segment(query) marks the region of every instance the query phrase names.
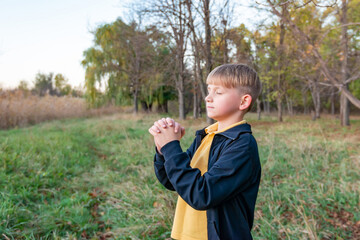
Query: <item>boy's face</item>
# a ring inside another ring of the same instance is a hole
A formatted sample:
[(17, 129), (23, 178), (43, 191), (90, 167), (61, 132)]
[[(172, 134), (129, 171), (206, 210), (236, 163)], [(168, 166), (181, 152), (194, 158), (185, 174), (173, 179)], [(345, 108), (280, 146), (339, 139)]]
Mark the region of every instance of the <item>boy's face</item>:
[(241, 112), (241, 108), (242, 98), (238, 89), (234, 88), (227, 88), (221, 85), (217, 84), (208, 84), (208, 94), (206, 98), (205, 97), (206, 103), (207, 113), (208, 117), (212, 118), (218, 121), (226, 120), (231, 119), (238, 116)]

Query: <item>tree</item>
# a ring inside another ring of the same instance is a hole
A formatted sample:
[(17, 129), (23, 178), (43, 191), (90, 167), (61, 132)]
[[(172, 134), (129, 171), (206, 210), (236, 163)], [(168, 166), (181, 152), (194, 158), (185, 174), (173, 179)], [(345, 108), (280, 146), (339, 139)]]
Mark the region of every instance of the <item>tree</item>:
[[(146, 111), (150, 111), (153, 103), (154, 99), (164, 99), (160, 104), (167, 104), (168, 99), (153, 95), (166, 93), (168, 84), (164, 82), (167, 69), (171, 64), (167, 36), (162, 33), (154, 26), (149, 26), (142, 30), (138, 24), (134, 22), (127, 24), (120, 19), (112, 23), (100, 26), (94, 31), (95, 39), (95, 46), (90, 48), (84, 52), (84, 60), (81, 62), (86, 69), (86, 85), (87, 98), (90, 103), (95, 106), (111, 102), (118, 104), (125, 104), (132, 98), (134, 109), (134, 114), (138, 112), (139, 101)], [(105, 86), (104, 94), (99, 91), (97, 85), (104, 84)], [(164, 91), (156, 91), (161, 87)]]
[(205, 34), (205, 45), (206, 67), (206, 76), (210, 73), (213, 68), (212, 56), (211, 49), (211, 36), (210, 17), (210, 0), (201, 0), (201, 1), (203, 4), (203, 8), (202, 8), (204, 16)]
[(148, 2), (148, 5), (143, 8), (143, 12), (153, 17), (158, 17), (158, 22), (162, 24), (163, 29), (168, 30), (173, 41), (174, 45), (173, 52), (175, 57), (176, 71), (173, 71), (173, 77), (174, 81), (177, 92), (179, 108), (179, 117), (181, 120), (185, 119), (185, 101), (184, 97), (185, 91), (185, 77), (186, 75), (185, 58), (187, 39), (189, 35), (189, 31), (187, 27), (185, 16), (186, 6), (184, 1), (180, 0), (168, 0), (164, 1), (160, 0), (155, 0)]
[(46, 74), (42, 73), (39, 72), (36, 76), (34, 82), (34, 91), (41, 96), (43, 96), (46, 94), (48, 94), (53, 95), (54, 91), (53, 86), (53, 73)]
[(20, 90), (25, 91), (29, 91), (29, 85), (27, 81), (25, 80), (21, 80), (17, 88)]
[[(341, 74), (340, 81), (343, 85), (342, 87), (347, 90), (349, 89), (348, 85), (347, 80), (349, 76), (348, 71), (348, 33), (347, 35), (348, 27), (347, 15), (348, 1), (346, 0), (342, 0), (341, 13), (340, 21), (341, 25), (341, 43), (340, 41), (341, 47)], [(346, 96), (342, 90), (340, 98), (340, 118), (341, 124), (342, 126), (346, 125), (350, 125), (349, 116), (350, 109), (349, 108), (349, 102)]]
[[(191, 43), (193, 59), (194, 97), (194, 118), (199, 114), (197, 112), (200, 108), (201, 101), (197, 101), (197, 93), (199, 88), (204, 104), (206, 105), (205, 98), (207, 94), (205, 79), (212, 70), (214, 66), (219, 64), (228, 63), (227, 40), (226, 36), (227, 34), (226, 28), (230, 21), (229, 1), (226, 0), (219, 4), (219, 15), (221, 19), (214, 19), (214, 14), (212, 14), (211, 5), (215, 1), (205, 0), (194, 1), (188, 0), (184, 0), (187, 7), (186, 17), (188, 26), (191, 33)], [(222, 61), (216, 62), (216, 56), (220, 53), (219, 48), (223, 49)], [(221, 35), (219, 30), (216, 31), (216, 27), (221, 22), (223, 29)], [(207, 117), (207, 122), (211, 124), (213, 120)], [(217, 37), (213, 35), (218, 34)], [(213, 33), (215, 29), (215, 34)]]
[(68, 79), (63, 75), (59, 73), (55, 75), (54, 80), (55, 90), (57, 94), (58, 95), (62, 96), (71, 94), (72, 89), (70, 84), (68, 84)]
[(197, 32), (195, 26), (195, 14), (193, 14), (195, 6), (193, 5), (193, 1), (189, 0), (186, 0), (185, 3), (187, 7), (187, 14), (188, 24), (191, 34), (191, 44), (194, 62), (193, 60), (193, 101), (194, 99), (193, 106), (193, 116), (195, 119), (198, 118), (201, 107), (201, 103), (198, 99), (198, 90), (199, 88), (203, 100), (205, 101), (206, 93), (206, 88), (205, 83), (203, 77), (203, 70), (201, 66), (201, 51), (202, 41)]
[(84, 52), (84, 60), (81, 62), (86, 69), (86, 90), (90, 102), (94, 105), (101, 95), (96, 87), (96, 83), (102, 84), (106, 85), (105, 93), (103, 102), (115, 100), (120, 101), (129, 96), (128, 93), (130, 90), (133, 97), (134, 112), (138, 113), (138, 96), (142, 78), (141, 75), (147, 70), (143, 63), (147, 60), (145, 56), (146, 52), (145, 49), (148, 45), (145, 33), (137, 30), (137, 25), (134, 23), (128, 25), (120, 19), (110, 24), (105, 24), (97, 28), (94, 33), (95, 37), (95, 46), (90, 48)]
[[(304, 44), (305, 43), (308, 47), (314, 56), (320, 64), (320, 68), (325, 77), (330, 81), (333, 86), (337, 87), (344, 96), (358, 108), (360, 108), (360, 100), (355, 97), (347, 88), (341, 80), (336, 76), (332, 74), (325, 60), (321, 55), (317, 46), (312, 42), (310, 37), (301, 30), (288, 16), (288, 14), (282, 15), (278, 9), (279, 5), (281, 7), (284, 2), (280, 1), (280, 3), (276, 3), (270, 0), (266, 0), (273, 13), (284, 21), (289, 27), (294, 35), (296, 35), (298, 43)], [(312, 1), (307, 1), (303, 6), (314, 2)], [(347, 82), (351, 80), (356, 80), (350, 77), (344, 82)], [(345, 124), (342, 120), (340, 124)], [(316, 2), (313, 3), (316, 5)], [(358, 23), (353, 23), (356, 24)]]

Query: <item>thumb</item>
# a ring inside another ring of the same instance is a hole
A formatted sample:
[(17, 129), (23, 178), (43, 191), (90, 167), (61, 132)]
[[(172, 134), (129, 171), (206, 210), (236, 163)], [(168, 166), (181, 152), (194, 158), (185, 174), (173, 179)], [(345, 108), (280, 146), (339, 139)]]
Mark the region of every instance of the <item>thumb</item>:
[(185, 134), (185, 128), (183, 127), (181, 127), (181, 139)]

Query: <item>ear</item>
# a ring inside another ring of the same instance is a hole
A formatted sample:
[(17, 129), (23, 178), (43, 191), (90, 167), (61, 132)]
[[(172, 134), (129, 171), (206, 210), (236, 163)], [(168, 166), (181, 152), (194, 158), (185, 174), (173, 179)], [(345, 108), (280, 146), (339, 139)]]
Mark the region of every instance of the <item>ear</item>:
[(248, 94), (246, 94), (242, 96), (241, 101), (239, 108), (239, 110), (247, 110), (245, 109), (249, 108), (250, 105), (252, 101), (252, 97)]

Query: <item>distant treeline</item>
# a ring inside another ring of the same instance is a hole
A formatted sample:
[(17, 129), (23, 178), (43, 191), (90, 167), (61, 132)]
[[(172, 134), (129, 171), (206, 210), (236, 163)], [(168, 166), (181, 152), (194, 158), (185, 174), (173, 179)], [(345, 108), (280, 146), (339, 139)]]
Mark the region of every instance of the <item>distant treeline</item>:
[(27, 94), (31, 93), (32, 95), (36, 95), (42, 97), (46, 95), (57, 96), (62, 96), (83, 97), (83, 92), (79, 89), (73, 88), (68, 82), (68, 80), (63, 74), (59, 73), (55, 75), (52, 72), (48, 73), (42, 73), (37, 73), (33, 82), (34, 87), (31, 87), (27, 81), (20, 81), (20, 82), (16, 90), (20, 90)]
[[(263, 83), (263, 91), (258, 102), (258, 111), (269, 112), (275, 109), (281, 122), (284, 108), (291, 114), (302, 112), (306, 114), (312, 112), (315, 118), (319, 118), (322, 111), (340, 115), (342, 125), (349, 125), (350, 101), (355, 108), (360, 108), (360, 30), (360, 0), (346, 1), (258, 1), (253, 7), (263, 19), (252, 32), (245, 24), (233, 25), (235, 15), (240, 18), (246, 14), (237, 11), (237, 1), (223, 0), (216, 1), (204, 0), (193, 1), (189, 0), (152, 0), (132, 5), (132, 21), (126, 22), (119, 18), (114, 22), (100, 25), (94, 31), (94, 46), (84, 51), (83, 65), (86, 70), (86, 99), (94, 106), (110, 102), (121, 105), (133, 103), (135, 113), (140, 105), (149, 112), (155, 105), (158, 111), (167, 111), (168, 100), (178, 100), (179, 118), (183, 120), (190, 111), (195, 119), (204, 111), (204, 99), (206, 95), (206, 77), (213, 68), (224, 63), (244, 63), (256, 68)], [(105, 87), (105, 92), (100, 91), (100, 85)]]

